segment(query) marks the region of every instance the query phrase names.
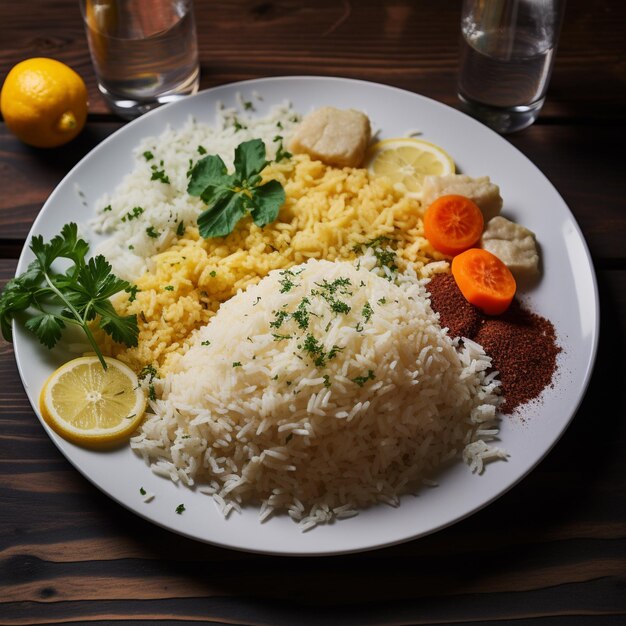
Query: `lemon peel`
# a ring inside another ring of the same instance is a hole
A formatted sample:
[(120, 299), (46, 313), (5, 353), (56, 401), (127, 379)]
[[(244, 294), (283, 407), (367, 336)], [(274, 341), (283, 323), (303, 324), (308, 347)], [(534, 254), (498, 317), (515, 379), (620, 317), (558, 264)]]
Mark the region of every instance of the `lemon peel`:
[(408, 196), (420, 200), (422, 196), (422, 186), (425, 175), (446, 175), (455, 173), (456, 168), (453, 160), (447, 152), (435, 144), (416, 138), (404, 137), (386, 139), (378, 142), (369, 149), (366, 161), (366, 167), (373, 176), (387, 176), (397, 189)]
[(92, 448), (103, 448), (127, 440), (140, 424), (146, 409), (146, 394), (139, 384), (138, 377), (127, 365), (116, 359), (104, 356), (107, 367), (105, 371), (97, 356), (87, 356), (74, 359), (66, 363), (53, 372), (44, 385), (40, 393), (39, 404), (41, 414), (46, 423), (59, 435), (79, 445)]
[(22, 61), (14, 66), (7, 75), (0, 93), (0, 111), (9, 130), (24, 143), (37, 147), (46, 148), (56, 147), (67, 143), (77, 136), (85, 125), (88, 109), (88, 93), (84, 81), (76, 72), (64, 63), (50, 58), (37, 57)]

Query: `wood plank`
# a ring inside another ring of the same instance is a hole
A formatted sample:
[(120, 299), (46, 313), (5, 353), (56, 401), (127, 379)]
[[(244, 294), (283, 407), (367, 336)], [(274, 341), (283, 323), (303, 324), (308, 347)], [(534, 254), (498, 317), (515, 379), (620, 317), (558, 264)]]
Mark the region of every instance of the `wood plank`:
[[(312, 74), (343, 76), (377, 81), (415, 91), (451, 105), (456, 105), (456, 82), (460, 9), (458, 1), (396, 0), (392, 3), (283, 0), (279, 2), (261, 2), (257, 0), (220, 0), (196, 5), (203, 88), (262, 76)], [(586, 0), (569, 0), (547, 104), (541, 117), (622, 118), (626, 99), (626, 77), (623, 67), (623, 27), (626, 17), (625, 4), (614, 0), (598, 0), (590, 11)], [(30, 0), (28, 12), (18, 3), (2, 2), (0, 6), (3, 48), (0, 52), (0, 75), (4, 75), (16, 62), (30, 56), (49, 56), (68, 63), (83, 76), (89, 87), (91, 113), (107, 113), (107, 108), (96, 87), (78, 4), (69, 0)], [(32, 15), (46, 15), (37, 24), (33, 24)], [(581, 76), (585, 76), (585, 87), (581, 90)]]
[(41, 150), (24, 145), (9, 132), (5, 124), (0, 124), (0, 187), (4, 190), (0, 196), (0, 251), (14, 243), (8, 253), (18, 251), (26, 237), (34, 220), (48, 197), (57, 185), (78, 161), (117, 129), (123, 126), (121, 122), (104, 122), (93, 125), (88, 125), (78, 137), (67, 146), (55, 149)]

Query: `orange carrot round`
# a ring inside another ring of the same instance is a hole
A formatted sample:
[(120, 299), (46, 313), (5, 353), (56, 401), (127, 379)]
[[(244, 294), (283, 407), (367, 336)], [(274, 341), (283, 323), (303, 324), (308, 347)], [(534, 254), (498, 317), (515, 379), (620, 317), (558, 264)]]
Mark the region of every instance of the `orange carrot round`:
[(482, 213), (478, 206), (470, 199), (464, 196), (453, 194), (438, 197), (428, 208), (424, 216), (424, 231), (426, 237), (434, 248), (444, 254), (453, 256), (475, 245), (478, 241), (483, 231), (484, 221)]
[(478, 248), (471, 248), (453, 258), (451, 266), (452, 274), (460, 291), (469, 302), (488, 315), (497, 315), (503, 313), (509, 306), (515, 294), (516, 284), (514, 277), (506, 265), (497, 257), (488, 251)]

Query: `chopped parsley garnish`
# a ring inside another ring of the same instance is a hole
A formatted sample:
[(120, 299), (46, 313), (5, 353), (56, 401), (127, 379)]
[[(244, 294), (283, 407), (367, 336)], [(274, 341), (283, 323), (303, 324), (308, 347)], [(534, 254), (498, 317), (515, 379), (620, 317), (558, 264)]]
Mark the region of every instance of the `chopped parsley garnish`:
[(284, 335), (273, 333), (272, 335), (275, 341), (286, 340), (290, 339), (293, 337), (290, 335)]
[(185, 225), (183, 221), (180, 221), (178, 225), (176, 230), (176, 234), (178, 237), (182, 237), (185, 233), (186, 227), (185, 229)]
[(362, 310), (362, 314), (365, 319), (366, 324), (370, 320), (373, 313), (373, 310), (368, 301), (364, 306)]
[(154, 228), (155, 227), (151, 226), (147, 228), (146, 229), (146, 233), (149, 237), (154, 238), (158, 238), (159, 236), (159, 232), (154, 230)]
[(204, 155), (208, 152), (207, 151), (202, 145), (198, 145), (197, 150), (200, 155)]
[(206, 341), (202, 341), (201, 344), (202, 346), (206, 346), (210, 345), (210, 341), (208, 340), (204, 340)]
[(289, 292), (292, 288), (296, 286), (292, 279), (296, 276), (291, 270), (285, 270), (280, 272), (280, 276), (284, 276), (284, 278), (280, 279), (279, 282), (281, 286), (280, 293), (285, 293)]
[(139, 491), (141, 495), (146, 495), (147, 492), (146, 491), (143, 487), (140, 487)]
[(378, 304), (382, 305), (386, 304), (387, 301), (385, 297), (381, 297), (377, 302), (378, 302)]
[(121, 219), (122, 222), (131, 221), (138, 218), (144, 211), (145, 210), (141, 207), (137, 206), (133, 208), (131, 212), (129, 212), (124, 216)]
[(275, 161), (279, 162), (285, 159), (289, 159), (293, 156), (291, 153), (284, 149), (283, 142), (283, 137), (279, 135), (274, 137), (273, 141), (278, 144), (276, 151)]
[(175, 512), (180, 515), (181, 514), (186, 510), (184, 504), (181, 503), (176, 507)]
[(138, 291), (140, 291), (136, 285), (129, 285), (125, 290), (125, 292), (129, 293), (129, 302), (131, 302), (135, 301)]
[(362, 244), (358, 244), (353, 247), (353, 251), (357, 253), (361, 252), (363, 248), (371, 248), (377, 262), (377, 267), (386, 267), (393, 273), (397, 272), (398, 268), (396, 264), (396, 254), (392, 249), (388, 249), (392, 241), (389, 237), (381, 236)]
[(290, 313), (284, 310), (274, 312), (275, 318), (269, 325), (273, 328), (278, 328), (290, 317)]
[(153, 381), (155, 377), (158, 377), (158, 373), (156, 369), (153, 365), (150, 364), (143, 367), (141, 371), (139, 372), (138, 377), (141, 380), (148, 378), (148, 398), (152, 401), (156, 401), (156, 393)]
[(295, 311), (292, 316), (297, 323), (300, 329), (305, 330), (308, 328), (310, 319), (310, 313), (306, 307), (310, 304), (310, 300), (306, 297), (302, 299), (302, 300)]
[(368, 370), (368, 372), (366, 376), (361, 376), (351, 379), (354, 382), (360, 387), (363, 387), (369, 380), (373, 380), (375, 377), (373, 370)]
[(147, 162), (148, 161), (152, 160), (154, 157), (153, 153), (150, 151), (145, 151), (143, 154), (143, 155)]
[(249, 212), (257, 227), (263, 227), (275, 220), (285, 200), (285, 192), (279, 181), (271, 180), (262, 184), (261, 172), (269, 163), (266, 159), (265, 145), (260, 138), (241, 143), (235, 150), (234, 161), (234, 172), (229, 174), (221, 157), (217, 155), (209, 155), (204, 157), (195, 164), (192, 170), (187, 190), (190, 195), (200, 197), (209, 207), (198, 216), (198, 224), (201, 236), (205, 238), (226, 236), (232, 232), (241, 218)]
[(323, 378), (323, 384), (325, 388), (329, 388), (331, 385), (330, 379), (329, 375), (324, 375)]
[(174, 286), (170, 285), (168, 285), (164, 287), (165, 290), (170, 291), (174, 291)]
[(236, 361), (238, 362), (233, 362), (232, 365), (233, 368), (237, 367), (241, 367), (242, 366), (241, 362)]
[(215, 270), (212, 270), (209, 275), (214, 278), (217, 274)]
[[(112, 295), (130, 288), (130, 283), (120, 279), (111, 272), (111, 266), (102, 254), (86, 261), (89, 244), (78, 237), (78, 227), (74, 222), (63, 226), (60, 233), (45, 244), (41, 236), (32, 236), (30, 248), (35, 257), (23, 274), (8, 281), (0, 295), (0, 330), (7, 341), (12, 341), (12, 320), (23, 312), (30, 318), (25, 321), (26, 328), (37, 336), (40, 342), (51, 349), (55, 346), (67, 326), (76, 326), (82, 329), (105, 370), (107, 365), (90, 328), (90, 322), (98, 318), (100, 327), (116, 341), (131, 347), (137, 346), (138, 329), (136, 315), (119, 316), (109, 299)], [(72, 264), (62, 273), (55, 272), (51, 265), (60, 258), (69, 260)]]
[(102, 209), (102, 212), (108, 212), (112, 211), (112, 207), (110, 204), (106, 206)]
[(330, 303), (330, 307), (333, 312), (346, 314), (350, 312), (351, 308), (349, 305), (344, 302), (336, 300), (334, 300)]
[(328, 361), (335, 357), (337, 353), (343, 349), (338, 346), (334, 345), (329, 352), (325, 352), (324, 349), (323, 344), (317, 340), (314, 336), (309, 333), (305, 338), (303, 343), (301, 346), (302, 350), (310, 355), (315, 365), (319, 367), (323, 366)]
[(155, 164), (151, 166), (152, 171), (151, 180), (158, 180), (165, 184), (170, 184), (170, 180), (163, 169), (159, 169)]

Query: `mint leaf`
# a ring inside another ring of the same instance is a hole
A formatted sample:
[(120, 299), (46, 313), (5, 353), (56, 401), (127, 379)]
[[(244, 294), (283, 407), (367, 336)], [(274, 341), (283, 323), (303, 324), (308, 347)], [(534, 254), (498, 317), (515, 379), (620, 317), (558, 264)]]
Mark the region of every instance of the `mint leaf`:
[(274, 221), (277, 217), (281, 207), (285, 201), (285, 193), (281, 184), (276, 180), (271, 180), (266, 183), (258, 187), (251, 191), (253, 206), (250, 212), (256, 225), (262, 227)]

